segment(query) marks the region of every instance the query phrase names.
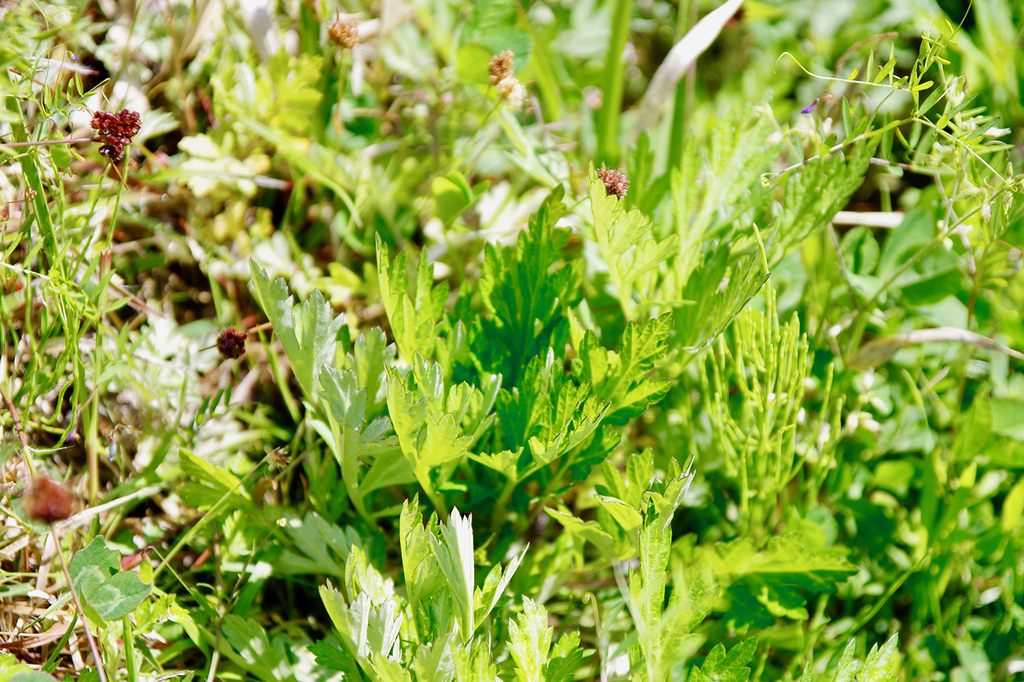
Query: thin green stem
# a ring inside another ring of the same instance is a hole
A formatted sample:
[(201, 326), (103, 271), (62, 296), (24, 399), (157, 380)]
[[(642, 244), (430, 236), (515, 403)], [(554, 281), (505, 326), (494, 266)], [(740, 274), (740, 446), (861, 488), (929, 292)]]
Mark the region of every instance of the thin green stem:
[(127, 675), (129, 682), (138, 682), (139, 678), (138, 664), (136, 658), (136, 654), (133, 636), (133, 631), (130, 616), (126, 614), (122, 620), (125, 660)]
[(508, 502), (517, 484), (519, 479), (511, 477), (508, 477), (496, 503), (494, 508), (491, 525), (491, 533), (496, 536), (504, 521), (506, 511)]
[(611, 167), (618, 166), (620, 151), (618, 138), (624, 87), (624, 66), (622, 57), (629, 35), (633, 4), (633, 0), (616, 0), (612, 14), (612, 36), (607, 53), (604, 72), (604, 89), (601, 108), (598, 117), (597, 159)]

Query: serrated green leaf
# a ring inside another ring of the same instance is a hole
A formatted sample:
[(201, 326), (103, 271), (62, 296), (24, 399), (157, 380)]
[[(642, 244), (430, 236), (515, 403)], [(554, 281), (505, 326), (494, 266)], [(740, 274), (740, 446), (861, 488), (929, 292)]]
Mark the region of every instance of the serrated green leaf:
[(250, 667), (251, 671), (267, 682), (284, 679), (290, 676), (290, 667), (287, 663), (282, 649), (272, 646), (266, 632), (256, 620), (241, 617), (234, 614), (226, 614), (221, 631), (229, 645), (236, 650)]
[(755, 253), (741, 259), (730, 267), (730, 246), (723, 242), (717, 248), (709, 250), (702, 265), (693, 272), (679, 297), (695, 304), (677, 308), (675, 325), (679, 346), (693, 357), (728, 326), (751, 298), (761, 290), (769, 276), (761, 253)]
[(282, 553), (276, 564), (279, 569), (288, 574), (322, 574), (331, 575), (341, 578), (345, 577), (345, 561), (358, 538), (350, 528), (350, 536), (340, 527), (326, 521), (313, 511), (306, 515), (300, 524), (292, 520), (285, 528), (285, 532), (295, 551), (287, 549)]
[(656, 402), (669, 390), (670, 381), (653, 379), (649, 375), (655, 364), (667, 351), (667, 339), (672, 327), (673, 313), (667, 313), (642, 325), (634, 323), (627, 324), (619, 351), (611, 352), (599, 345), (593, 332), (587, 333), (579, 349), (580, 359), (573, 363), (574, 370), (583, 379), (591, 383), (594, 394), (602, 401), (610, 401), (612, 406), (604, 422), (613, 425), (622, 425), (645, 410), (649, 404)]
[(629, 651), (631, 666), (635, 673), (634, 679), (644, 682), (660, 682), (665, 679), (666, 669), (676, 662), (667, 661), (664, 656), (667, 643), (663, 636), (663, 622), (662, 618), (665, 601), (666, 576), (671, 545), (671, 529), (665, 526), (650, 507), (644, 516), (639, 535), (639, 564), (629, 575), (629, 607), (637, 633), (636, 641)]
[(470, 640), (476, 627), (474, 608), (475, 569), (473, 535), (470, 516), (462, 517), (456, 509), (452, 511), (446, 524), (439, 526), (440, 539), (433, 539), (430, 545), (433, 554), (445, 577), (448, 591), (451, 596), (462, 641), (466, 642)]
[(571, 515), (552, 509), (547, 509), (547, 513), (564, 527), (567, 532), (575, 536), (582, 543), (589, 542), (595, 546), (603, 556), (617, 556), (615, 539), (598, 523), (593, 521), (584, 521)]
[(547, 612), (543, 606), (536, 603), (528, 597), (523, 597), (523, 612), (513, 621), (509, 622), (509, 650), (516, 665), (517, 681), (522, 682), (546, 682), (546, 672), (552, 635), (552, 631), (547, 622)]
[(574, 679), (576, 673), (585, 655), (580, 642), (580, 635), (578, 630), (573, 630), (562, 635), (552, 649), (546, 671), (546, 682), (569, 682)]
[(413, 661), (413, 666), (417, 680), (436, 680), (440, 682), (449, 682), (455, 678), (455, 662), (450, 635), (445, 634), (432, 643), (421, 645), (416, 651)]
[(859, 143), (843, 152), (825, 155), (810, 161), (796, 174), (788, 178), (782, 203), (765, 232), (769, 263), (772, 267), (794, 248), (808, 237), (824, 227), (844, 207), (855, 190), (861, 186), (877, 144), (877, 137), (873, 143)]
[(751, 637), (734, 646), (727, 654), (724, 645), (720, 643), (715, 646), (709, 654), (700, 668), (695, 668), (691, 674), (695, 682), (746, 682), (750, 674), (750, 668), (745, 666), (752, 658), (756, 650), (757, 644), (757, 637)]
[(314, 403), (316, 398), (315, 382), (325, 364), (333, 364), (338, 333), (344, 322), (343, 314), (335, 317), (319, 290), (315, 290), (302, 304), (295, 306), (282, 277), (271, 284), (267, 272), (259, 268), (254, 259), (249, 262), (255, 296), (270, 321), (289, 359), (292, 369), (305, 397), (309, 402)]
[(485, 371), (502, 375), (505, 389), (517, 386), (520, 375), (533, 358), (546, 356), (550, 348), (561, 347), (559, 340), (567, 333), (566, 310), (578, 302), (583, 273), (583, 260), (575, 260), (567, 264), (562, 262), (562, 250), (570, 236), (568, 231), (554, 227), (566, 210), (563, 204), (564, 191), (559, 185), (532, 218), (528, 229), (520, 232), (515, 250), (486, 245), (483, 271), (478, 287), (484, 305), (491, 317), (465, 320), (466, 324), (479, 325), (481, 333), (473, 336), (473, 353)]
[(426, 252), (421, 252), (417, 269), (415, 300), (408, 293), (407, 255), (403, 250), (391, 262), (387, 247), (377, 233), (376, 238), (378, 277), (384, 307), (400, 354), (406, 361), (412, 362), (417, 353), (426, 358), (432, 358), (436, 336), (435, 331), (438, 320), (442, 315), (448, 292), (447, 281), (432, 287), (433, 270), (426, 258)]
[(639, 511), (631, 506), (626, 502), (621, 500), (605, 496), (597, 495), (595, 498), (601, 508), (608, 512), (619, 524), (627, 534), (632, 535), (636, 533), (642, 524), (642, 517)]
[(635, 318), (634, 290), (646, 275), (659, 268), (679, 251), (679, 237), (674, 233), (659, 241), (655, 238), (650, 223), (639, 210), (626, 211), (616, 196), (608, 195), (602, 182), (591, 167), (590, 178), (590, 199), (594, 222), (594, 234), (604, 260), (608, 266), (609, 276), (627, 319)]

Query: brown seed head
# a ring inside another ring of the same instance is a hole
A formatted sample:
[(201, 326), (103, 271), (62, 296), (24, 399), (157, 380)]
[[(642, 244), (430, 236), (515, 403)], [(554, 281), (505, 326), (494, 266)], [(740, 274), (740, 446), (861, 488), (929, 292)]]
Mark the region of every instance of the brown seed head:
[(102, 142), (99, 153), (115, 163), (121, 162), (124, 152), (140, 129), (140, 115), (136, 112), (125, 109), (118, 112), (95, 112), (90, 126), (98, 132), (98, 141)]
[(602, 168), (597, 171), (597, 176), (604, 184), (608, 196), (615, 196), (620, 199), (626, 196), (629, 185), (629, 181), (625, 174), (612, 169)]
[(328, 41), (338, 47), (344, 49), (352, 49), (358, 41), (358, 23), (351, 21), (343, 21), (339, 19), (334, 22), (328, 29)]
[(514, 53), (510, 50), (506, 50), (494, 56), (490, 61), (488, 67), (490, 84), (497, 85), (502, 81), (512, 76), (514, 71)]
[(73, 500), (70, 490), (48, 477), (40, 476), (34, 480), (31, 487), (23, 496), (23, 503), (30, 518), (49, 524), (68, 518), (72, 514)]
[(268, 454), (267, 459), (268, 465), (271, 469), (282, 470), (287, 467), (290, 460), (290, 458), (286, 448), (278, 448)]
[(217, 344), (217, 348), (222, 356), (229, 359), (235, 359), (241, 356), (244, 352), (245, 348), (246, 334), (239, 332), (233, 327), (229, 327), (221, 332), (218, 337)]

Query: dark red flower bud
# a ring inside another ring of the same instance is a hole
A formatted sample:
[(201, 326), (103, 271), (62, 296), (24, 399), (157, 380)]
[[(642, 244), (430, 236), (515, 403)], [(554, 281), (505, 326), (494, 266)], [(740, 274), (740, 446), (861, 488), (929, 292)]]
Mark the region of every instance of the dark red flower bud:
[(239, 357), (244, 353), (245, 348), (246, 334), (239, 332), (233, 327), (229, 327), (221, 332), (217, 341), (217, 348), (222, 356), (229, 359), (235, 359)]
[(99, 150), (100, 154), (117, 164), (123, 158), (125, 150), (140, 130), (140, 115), (136, 112), (125, 109), (118, 112), (95, 112), (90, 126), (98, 132), (97, 140), (102, 143)]
[(70, 490), (53, 480), (41, 475), (34, 480), (31, 487), (23, 496), (23, 503), (30, 518), (49, 524), (66, 519), (71, 515), (73, 506), (73, 498)]
[(626, 195), (629, 185), (629, 181), (625, 174), (611, 169), (604, 168), (597, 170), (597, 177), (604, 183), (607, 195), (611, 196), (613, 195), (620, 199)]

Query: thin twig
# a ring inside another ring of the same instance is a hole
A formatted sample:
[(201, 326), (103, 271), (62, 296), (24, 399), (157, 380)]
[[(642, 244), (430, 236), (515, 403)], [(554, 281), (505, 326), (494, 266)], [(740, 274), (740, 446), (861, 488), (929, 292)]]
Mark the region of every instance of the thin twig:
[(15, 429), (17, 431), (23, 447), (23, 458), (26, 463), (25, 482), (26, 488), (30, 485), (33, 474), (32, 469), (31, 458), (27, 455), (31, 449), (27, 437), (22, 428), (18, 414), (14, 404), (2, 385), (0, 385), (0, 394), (6, 403), (11, 414)]

